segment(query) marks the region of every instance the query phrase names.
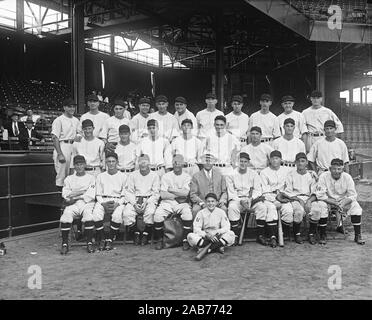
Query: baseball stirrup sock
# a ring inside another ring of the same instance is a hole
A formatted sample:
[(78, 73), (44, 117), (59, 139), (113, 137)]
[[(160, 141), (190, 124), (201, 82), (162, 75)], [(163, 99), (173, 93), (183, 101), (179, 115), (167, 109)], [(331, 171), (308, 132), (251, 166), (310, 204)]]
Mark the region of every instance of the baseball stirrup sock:
[(191, 219), (190, 221), (182, 220), (183, 228), (183, 240), (186, 240), (187, 239), (187, 235), (191, 232), (192, 223)]
[(239, 236), (242, 226), (240, 226), (240, 221), (238, 220), (235, 221), (231, 220), (230, 219), (231, 229), (234, 233), (236, 237)]
[(267, 221), (268, 230), (270, 238), (275, 237), (276, 237), (278, 233), (277, 222), (275, 219), (274, 221), (268, 222)]
[(257, 228), (257, 235), (260, 236), (260, 235), (263, 236), (265, 231), (265, 221), (263, 220), (256, 220)]
[(69, 232), (71, 228), (71, 223), (61, 223), (62, 242), (65, 243), (69, 242), (68, 241), (68, 238)]
[(354, 229), (354, 232), (356, 235), (361, 233), (361, 216), (352, 215), (351, 217), (351, 221), (353, 225)]
[(110, 239), (113, 240), (113, 239), (120, 227), (120, 223), (118, 223), (111, 221), (110, 230)]
[(94, 222), (92, 221), (86, 221), (85, 224), (85, 232), (88, 244), (90, 242), (92, 242), (93, 234)]
[(318, 221), (315, 221), (310, 219), (309, 224), (310, 222), (309, 230), (309, 234), (315, 234), (316, 232), (317, 227), (318, 223)]
[(148, 235), (146, 236), (150, 235), (150, 234), (152, 230), (153, 225), (150, 225), (146, 224), (145, 229), (143, 233), (143, 235)]
[(154, 240), (158, 240), (162, 237), (163, 233), (164, 222), (155, 222), (154, 225)]
[(326, 233), (327, 222), (328, 218), (320, 218), (319, 223), (319, 230), (321, 235), (325, 235)]
[(293, 229), (294, 235), (300, 235), (300, 233), (301, 223), (295, 223), (294, 221), (293, 225)]

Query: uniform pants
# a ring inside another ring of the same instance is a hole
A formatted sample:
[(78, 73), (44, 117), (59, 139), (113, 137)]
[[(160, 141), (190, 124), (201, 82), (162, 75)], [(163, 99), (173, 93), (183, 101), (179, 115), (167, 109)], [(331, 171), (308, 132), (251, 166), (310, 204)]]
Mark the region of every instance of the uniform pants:
[[(201, 235), (194, 233), (189, 233), (187, 237), (188, 243), (189, 241), (190, 246), (195, 247), (196, 247), (199, 241), (203, 238)], [(220, 239), (224, 239), (227, 244), (227, 246), (230, 246), (234, 244), (235, 240), (235, 235), (233, 231), (229, 230), (229, 231), (223, 234)]]
[[(137, 212), (132, 204), (128, 203), (125, 207), (124, 211), (123, 212), (123, 222), (125, 226), (133, 225), (136, 221)], [(147, 204), (143, 215), (144, 221), (147, 224), (153, 224), (154, 222), (154, 216), (156, 209), (156, 203), (152, 202), (147, 202)], [(115, 222), (117, 221), (112, 220)]]
[(166, 218), (173, 213), (181, 214), (180, 215), (181, 219), (184, 221), (192, 221), (193, 217), (190, 206), (188, 203), (181, 203), (181, 204), (174, 200), (166, 200), (166, 202), (162, 200), (155, 212), (154, 217), (154, 221), (155, 223), (159, 223), (164, 222), (165, 218)]
[(73, 222), (74, 218), (82, 216), (82, 222), (93, 221), (93, 211), (96, 203), (92, 202), (87, 203), (83, 200), (78, 200), (78, 201), (71, 205), (67, 206), (64, 210), (62, 215), (60, 218), (60, 222), (63, 223), (67, 223), (71, 224)]
[(66, 160), (66, 162), (64, 163), (60, 163), (57, 158), (57, 153), (55, 149), (53, 152), (53, 158), (56, 174), (56, 186), (63, 187), (64, 183), (64, 179), (69, 175), (70, 164), (72, 155), (72, 144), (68, 143), (60, 142), (60, 144), (61, 150)]
[(277, 209), (280, 205), (280, 202), (276, 201), (276, 200), (273, 202), (266, 200), (265, 201), (261, 201), (255, 204), (252, 208), (256, 217), (256, 220), (262, 220), (268, 222), (275, 221), (273, 220), (278, 220), (278, 216)]
[(234, 170), (232, 166), (222, 167), (215, 166), (215, 168), (219, 170), (220, 174), (225, 177), (233, 174), (234, 172)]
[[(99, 203), (97, 202), (94, 208), (93, 213), (93, 221), (95, 222), (102, 221), (104, 220), (105, 210), (103, 206)], [(120, 222), (121, 224), (122, 220), (121, 218), (123, 214), (124, 205), (120, 205), (113, 211), (112, 216), (112, 220), (114, 216), (116, 217), (120, 217)], [(104, 200), (106, 201), (104, 202), (112, 200), (114, 201), (118, 200), (108, 198)]]

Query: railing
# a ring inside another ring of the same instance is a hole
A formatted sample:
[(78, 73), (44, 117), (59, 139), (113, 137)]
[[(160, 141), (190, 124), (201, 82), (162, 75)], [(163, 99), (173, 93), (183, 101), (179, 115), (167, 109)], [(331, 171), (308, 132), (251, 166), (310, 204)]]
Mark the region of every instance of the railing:
[(4, 229), (0, 229), (0, 233), (8, 231), (8, 237), (12, 237), (13, 230), (25, 229), (26, 228), (45, 225), (51, 224), (60, 222), (58, 221), (60, 220), (43, 222), (38, 223), (19, 226), (13, 226), (12, 211), (12, 200), (15, 199), (24, 198), (34, 196), (41, 196), (58, 194), (62, 193), (58, 191), (52, 192), (31, 193), (27, 194), (19, 194), (15, 195), (11, 194), (11, 168), (18, 167), (31, 167), (50, 166), (54, 166), (54, 163), (22, 163), (18, 164), (6, 164), (0, 165), (0, 168), (7, 168), (7, 196), (0, 196), (0, 200), (8, 200), (8, 228)]

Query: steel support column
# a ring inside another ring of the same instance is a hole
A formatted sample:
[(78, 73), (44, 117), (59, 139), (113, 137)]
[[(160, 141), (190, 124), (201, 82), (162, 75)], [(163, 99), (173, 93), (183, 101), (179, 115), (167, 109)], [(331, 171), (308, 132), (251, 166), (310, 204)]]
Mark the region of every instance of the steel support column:
[(158, 50), (159, 56), (158, 55), (159, 64), (159, 68), (163, 68), (163, 44), (164, 46), (163, 39), (163, 29), (160, 25), (158, 32), (159, 33), (158, 36), (159, 36), (160, 46)]
[(24, 26), (24, 0), (17, 0), (16, 5), (16, 27), (19, 32), (23, 30)]
[(223, 40), (222, 17), (222, 13), (217, 11), (216, 18), (216, 64), (215, 68), (216, 80), (216, 93), (218, 101), (217, 107), (224, 112), (224, 45)]
[(85, 109), (85, 55), (84, 32), (84, 6), (78, 1), (73, 1), (71, 10), (72, 24), (71, 43), (72, 53), (72, 85), (73, 97), (78, 106), (77, 111), (79, 114), (84, 113)]

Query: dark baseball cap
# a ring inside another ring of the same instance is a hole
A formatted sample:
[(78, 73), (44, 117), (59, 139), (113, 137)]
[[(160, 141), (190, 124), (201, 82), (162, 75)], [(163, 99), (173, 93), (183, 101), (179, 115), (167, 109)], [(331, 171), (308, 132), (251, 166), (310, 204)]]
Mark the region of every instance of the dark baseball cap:
[(242, 152), (239, 154), (239, 158), (244, 158), (248, 160), (250, 160), (249, 154), (246, 153), (246, 152)]
[(65, 106), (73, 106), (75, 107), (77, 105), (73, 99), (71, 98), (67, 98), (63, 100), (62, 105)]
[(206, 201), (208, 198), (212, 198), (216, 200), (217, 202), (218, 200), (217, 195), (214, 193), (208, 193), (205, 197)]
[(325, 120), (324, 127), (324, 128), (329, 127), (337, 128), (336, 127), (336, 123), (332, 120), (327, 120), (326, 122)]
[(211, 92), (206, 94), (206, 99), (217, 99), (217, 97), (215, 93)]
[(192, 120), (187, 118), (188, 119), (184, 119), (181, 123), (181, 126), (187, 123), (191, 124), (193, 127), (193, 123)]
[(261, 128), (257, 126), (253, 126), (250, 130), (250, 132), (255, 131), (260, 133), (261, 135), (262, 133), (262, 132)]
[(154, 126), (158, 125), (157, 124), (157, 121), (155, 119), (151, 119), (147, 121), (147, 127)]
[(112, 157), (116, 159), (117, 160), (118, 160), (118, 156), (117, 153), (113, 152), (108, 152), (105, 154), (105, 158), (108, 159), (110, 157)]
[(155, 98), (155, 103), (162, 102), (168, 102), (168, 98), (164, 95), (160, 95)]
[(231, 102), (235, 102), (234, 101), (236, 102), (243, 103), (243, 97), (240, 95), (234, 95), (232, 98)]
[(214, 121), (220, 120), (225, 122), (224, 123), (226, 123), (226, 121), (227, 121), (225, 116), (221, 115), (219, 115), (215, 117)]
[(124, 107), (128, 104), (123, 100), (121, 99), (116, 99), (114, 102), (114, 106), (118, 105)]
[(277, 157), (282, 158), (282, 155), (280, 151), (279, 150), (275, 150), (270, 153), (270, 158)]
[(336, 158), (331, 161), (331, 165), (341, 166), (345, 165), (344, 164), (343, 160)]
[(98, 96), (94, 94), (90, 94), (87, 98), (87, 101), (99, 101), (98, 97), (96, 97)]
[(299, 153), (297, 153), (295, 159), (296, 161), (300, 159), (306, 159), (307, 161), (307, 157), (305, 153), (301, 152)]
[(76, 155), (73, 159), (73, 164), (82, 163), (86, 163), (86, 160), (84, 156), (80, 155)]
[(131, 131), (129, 126), (124, 124), (122, 125), (120, 125), (119, 128), (119, 133), (130, 133)]
[(310, 97), (316, 97), (314, 98), (321, 97), (322, 97), (322, 92), (315, 90), (311, 92)]
[(286, 118), (284, 121), (284, 125), (288, 124), (286, 123), (290, 123), (294, 125), (295, 125), (295, 120), (291, 118)]
[(151, 104), (151, 102), (149, 98), (145, 97), (141, 97), (138, 102), (140, 104)]
[(94, 127), (94, 125), (92, 121), (93, 120), (87, 119), (85, 119), (82, 123), (82, 128), (90, 127)]
[(281, 102), (283, 103), (289, 101), (295, 102), (293, 101), (295, 101), (294, 97), (293, 97), (290, 95), (286, 95), (282, 97)]
[(185, 98), (181, 96), (177, 97), (176, 96), (175, 103), (179, 102), (178, 103), (188, 104), (187, 103), (187, 102), (186, 98)]
[(272, 101), (272, 98), (270, 94), (265, 93), (261, 95), (260, 100), (261, 101), (266, 101), (264, 100), (271, 101)]

